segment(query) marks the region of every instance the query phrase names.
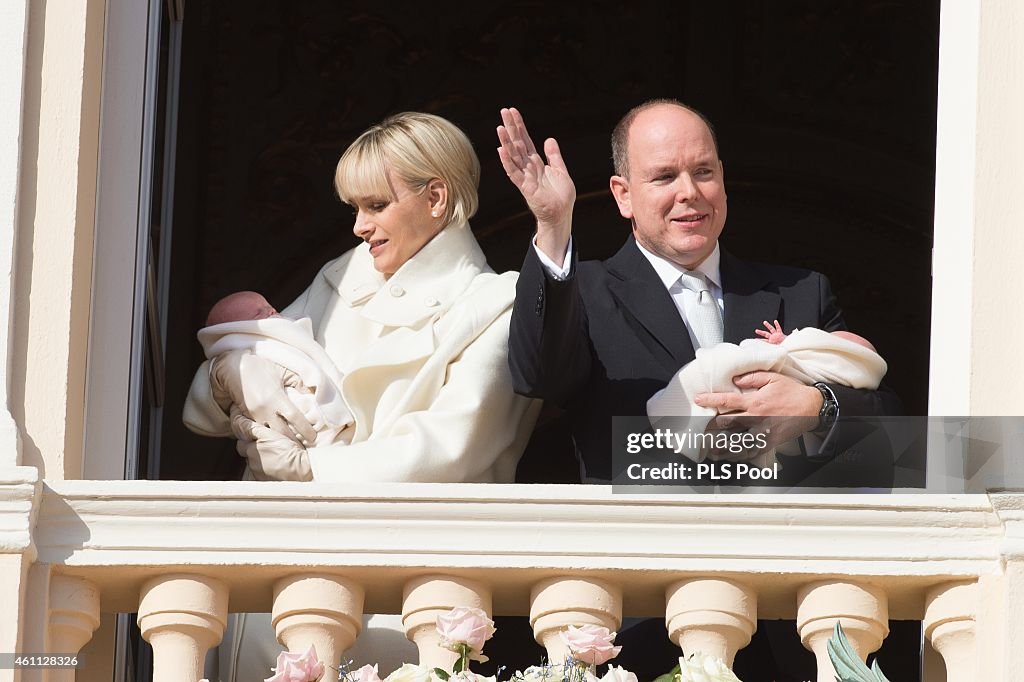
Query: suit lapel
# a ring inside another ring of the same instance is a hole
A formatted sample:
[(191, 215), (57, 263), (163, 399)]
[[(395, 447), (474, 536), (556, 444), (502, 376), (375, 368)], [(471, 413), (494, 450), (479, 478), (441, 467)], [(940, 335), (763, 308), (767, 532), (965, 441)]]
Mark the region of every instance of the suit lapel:
[(622, 305), (624, 311), (635, 319), (673, 357), (677, 367), (693, 359), (695, 354), (686, 327), (671, 297), (654, 270), (635, 245), (632, 236), (617, 254), (607, 261), (607, 270), (614, 276), (609, 289)]
[(725, 313), (724, 318), (724, 342), (738, 343), (746, 338), (757, 338), (753, 331), (763, 328), (763, 321), (770, 321), (779, 318), (781, 299), (779, 292), (765, 289), (770, 282), (761, 272), (722, 249), (720, 269), (722, 280)]

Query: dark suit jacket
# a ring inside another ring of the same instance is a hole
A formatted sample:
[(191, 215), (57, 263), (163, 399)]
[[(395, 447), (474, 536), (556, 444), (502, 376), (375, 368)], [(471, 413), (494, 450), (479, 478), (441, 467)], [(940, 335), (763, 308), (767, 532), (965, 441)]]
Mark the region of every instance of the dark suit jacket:
[[(510, 333), (510, 364), (516, 392), (560, 405), (567, 410), (571, 429), (588, 478), (607, 479), (611, 478), (612, 416), (646, 416), (646, 401), (666, 385), (678, 370), (696, 357), (686, 327), (665, 287), (631, 237), (618, 253), (608, 260), (577, 263), (575, 252), (570, 276), (562, 283), (549, 278), (532, 247), (528, 251), (518, 282)], [(785, 331), (811, 326), (831, 331), (847, 328), (826, 277), (810, 270), (744, 262), (722, 250), (720, 267), (724, 297), (724, 341), (737, 343), (754, 335), (764, 320), (779, 320)], [(868, 391), (830, 384), (838, 400), (842, 416), (898, 414), (899, 401), (889, 390)]]

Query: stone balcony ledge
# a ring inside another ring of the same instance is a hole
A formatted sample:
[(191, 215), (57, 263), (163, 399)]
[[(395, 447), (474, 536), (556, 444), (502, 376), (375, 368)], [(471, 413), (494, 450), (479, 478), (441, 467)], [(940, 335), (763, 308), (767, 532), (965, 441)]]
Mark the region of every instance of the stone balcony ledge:
[(0, 478), (0, 552), (13, 570), (28, 571), (27, 603), (42, 604), (25, 628), (26, 641), (78, 651), (100, 622), (100, 613), (137, 612), (143, 637), (155, 645), (154, 681), (199, 680), (204, 653), (221, 639), (230, 612), (271, 611), (278, 640), (296, 652), (314, 643), (333, 662), (358, 638), (362, 613), (401, 614), (406, 635), (416, 643), (422, 663), (439, 664), (432, 619), (454, 605), (474, 605), (496, 615), (529, 615), (535, 636), (555, 661), (564, 654), (558, 633), (570, 624), (591, 623), (617, 629), (628, 616), (664, 617), (668, 636), (683, 651), (706, 650), (729, 662), (750, 639), (758, 619), (795, 619), (801, 641), (816, 654), (819, 682), (834, 679), (825, 644), (835, 623), (842, 622), (861, 658), (881, 645), (891, 620), (922, 620), (925, 635), (946, 662), (949, 678), (964, 682), (1015, 670), (1024, 567), (1024, 495), (1009, 493), (962, 495), (910, 494), (702, 494), (617, 492), (610, 486), (435, 484), (351, 484), (148, 481), (40, 481), (33, 468), (16, 467)]
[(522, 613), (532, 584), (545, 576), (582, 574), (623, 584), (625, 616), (663, 612), (665, 585), (677, 579), (698, 575), (737, 576), (759, 592), (760, 617), (792, 617), (796, 593), (809, 577), (847, 576), (881, 586), (889, 592), (892, 618), (921, 618), (926, 589), (940, 582), (998, 573), (1004, 553), (1015, 544), (999, 508), (1013, 512), (1015, 496), (961, 495), (732, 495), (620, 494), (605, 486), (438, 484), (354, 484), (138, 481), (53, 481), (44, 483), (33, 538), (39, 562), (60, 566), (60, 572), (89, 579), (101, 587), (105, 610), (135, 610), (141, 584), (147, 579), (183, 567), (225, 580), (231, 585), (231, 611), (267, 610), (274, 581), (299, 570), (340, 571), (365, 586), (367, 611), (396, 612), (404, 582), (427, 571), (471, 576), (495, 584), (495, 613)]

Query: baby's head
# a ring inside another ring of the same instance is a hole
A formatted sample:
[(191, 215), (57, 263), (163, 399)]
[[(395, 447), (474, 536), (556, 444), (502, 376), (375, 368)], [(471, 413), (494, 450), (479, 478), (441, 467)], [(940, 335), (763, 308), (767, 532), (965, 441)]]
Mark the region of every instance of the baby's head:
[(276, 316), (277, 312), (269, 302), (260, 294), (252, 291), (241, 291), (226, 296), (218, 301), (211, 309), (206, 321), (207, 326), (229, 322), (264, 319), (270, 317)]
[(863, 337), (854, 333), (846, 331), (836, 331), (831, 333), (837, 337), (842, 338), (855, 343), (868, 349), (876, 353), (877, 351), (873, 344)]

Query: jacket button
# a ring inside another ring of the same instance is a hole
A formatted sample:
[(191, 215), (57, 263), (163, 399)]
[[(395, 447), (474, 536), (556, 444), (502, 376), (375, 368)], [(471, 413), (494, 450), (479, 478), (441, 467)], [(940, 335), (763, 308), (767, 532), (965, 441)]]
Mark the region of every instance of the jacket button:
[(390, 294), (395, 297), (400, 297), (404, 295), (406, 291), (402, 287), (395, 285), (390, 288)]
[(441, 303), (435, 298), (431, 296), (424, 299), (424, 304), (428, 307), (436, 307)]

